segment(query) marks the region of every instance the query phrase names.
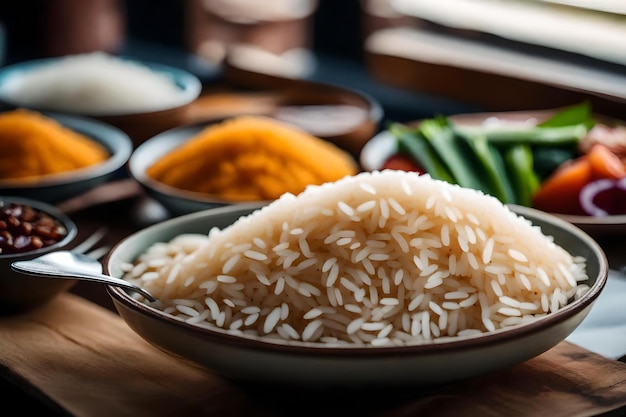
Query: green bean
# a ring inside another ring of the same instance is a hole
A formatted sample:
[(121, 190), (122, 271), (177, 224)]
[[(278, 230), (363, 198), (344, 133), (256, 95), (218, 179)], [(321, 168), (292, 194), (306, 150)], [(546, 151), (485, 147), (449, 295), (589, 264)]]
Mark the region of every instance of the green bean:
[(419, 130), (433, 148), (444, 162), (450, 171), (456, 183), (464, 187), (481, 190), (492, 195), (492, 191), (478, 173), (479, 163), (468, 144), (464, 141), (458, 138), (448, 119), (442, 117), (435, 119), (428, 119), (419, 124)]
[(395, 137), (398, 142), (398, 146), (400, 151), (407, 154), (411, 157), (433, 178), (453, 183), (456, 183), (452, 175), (423, 135), (417, 130), (410, 129), (403, 125), (399, 124), (394, 124), (389, 127), (389, 132)]
[(536, 146), (557, 146), (577, 143), (587, 134), (588, 130), (586, 123), (580, 123), (580, 124), (556, 127), (536, 127), (528, 129), (499, 127), (497, 128), (478, 128), (456, 127), (462, 133), (471, 136), (484, 135), (489, 142), (499, 146), (503, 146), (520, 143), (529, 144)]
[(484, 136), (464, 137), (470, 145), (486, 172), (486, 180), (490, 182), (492, 191), (494, 196), (504, 203), (516, 203), (515, 193), (511, 184), (508, 178), (507, 171), (502, 156), (496, 147), (489, 143)]
[(528, 145), (522, 144), (516, 144), (504, 149), (504, 158), (511, 180), (514, 185), (513, 189), (515, 190), (518, 205), (531, 206), (534, 193), (539, 189), (540, 181), (533, 167), (534, 166), (532, 149)]

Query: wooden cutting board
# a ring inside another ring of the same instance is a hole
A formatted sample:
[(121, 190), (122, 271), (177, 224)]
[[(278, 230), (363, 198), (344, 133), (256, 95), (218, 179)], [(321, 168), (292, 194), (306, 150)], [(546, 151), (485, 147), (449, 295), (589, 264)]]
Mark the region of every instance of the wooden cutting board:
[(591, 416), (626, 408), (626, 364), (608, 359), (566, 342), (525, 363), (491, 375), (428, 390), (420, 389), (368, 392), (329, 392), (299, 391), (295, 388), (258, 386), (235, 383), (160, 351), (135, 334), (118, 315), (77, 295), (69, 293), (59, 297), (46, 307), (24, 315), (0, 318), (0, 375), (36, 395), (43, 401), (56, 404), (73, 416), (134, 416), (316, 416), (320, 415), (399, 416), (427, 415), (432, 416)]

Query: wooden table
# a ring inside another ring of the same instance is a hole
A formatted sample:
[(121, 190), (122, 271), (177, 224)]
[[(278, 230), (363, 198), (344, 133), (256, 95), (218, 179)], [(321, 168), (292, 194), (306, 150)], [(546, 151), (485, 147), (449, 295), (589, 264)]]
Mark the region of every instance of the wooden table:
[[(133, 332), (115, 312), (103, 286), (81, 283), (48, 305), (26, 314), (0, 318), (0, 375), (3, 403), (1, 410), (17, 409), (37, 415), (90, 417), (107, 416), (321, 416), (350, 415), (387, 417), (417, 415), (442, 416), (584, 416), (599, 415), (616, 416), (626, 414), (626, 363), (608, 359), (565, 341), (530, 361), (492, 374), (438, 387), (366, 391), (357, 389), (346, 391), (302, 390), (295, 387), (256, 386), (227, 380), (211, 372), (158, 350)], [(107, 238), (113, 243), (143, 226), (139, 214), (150, 202), (132, 183), (122, 182), (96, 194), (101, 204), (85, 209), (68, 205), (84, 237), (105, 223), (112, 229)]]

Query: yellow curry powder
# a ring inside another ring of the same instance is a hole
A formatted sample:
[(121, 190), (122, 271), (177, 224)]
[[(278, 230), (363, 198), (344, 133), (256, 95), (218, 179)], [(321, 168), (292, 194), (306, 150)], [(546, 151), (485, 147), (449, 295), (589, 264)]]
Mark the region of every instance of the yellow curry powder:
[(36, 180), (41, 176), (60, 173), (87, 167), (100, 163), (109, 158), (109, 153), (105, 147), (92, 139), (62, 125), (54, 119), (34, 111), (23, 109), (17, 109), (0, 114), (0, 179), (13, 179)]
[(348, 153), (332, 143), (312, 135), (300, 129), (268, 117), (258, 116), (239, 116), (207, 127), (182, 145), (165, 155), (146, 171), (149, 176), (165, 184), (178, 188), (196, 192), (213, 194), (230, 201), (267, 201), (275, 199), (286, 192), (298, 195), (308, 185), (334, 181), (359, 171), (355, 162)]

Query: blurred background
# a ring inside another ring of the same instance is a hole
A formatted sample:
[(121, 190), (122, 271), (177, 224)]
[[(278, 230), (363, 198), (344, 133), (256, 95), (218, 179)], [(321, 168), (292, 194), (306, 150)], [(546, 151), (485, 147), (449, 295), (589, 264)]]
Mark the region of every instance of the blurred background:
[(205, 86), (227, 85), (238, 88), (268, 88), (286, 80), (299, 79), (338, 85), (363, 91), (378, 100), (384, 108), (386, 119), (406, 121), (439, 114), (501, 110), (551, 108), (590, 98), (598, 112), (617, 117), (626, 118), (626, 7), (623, 0), (445, 0), (439, 1), (407, 0), (181, 0), (22, 0), (1, 2), (0, 13), (2, 28), (2, 66), (37, 58), (101, 50), (181, 67), (199, 76)]

